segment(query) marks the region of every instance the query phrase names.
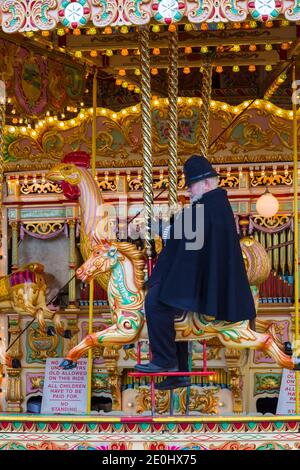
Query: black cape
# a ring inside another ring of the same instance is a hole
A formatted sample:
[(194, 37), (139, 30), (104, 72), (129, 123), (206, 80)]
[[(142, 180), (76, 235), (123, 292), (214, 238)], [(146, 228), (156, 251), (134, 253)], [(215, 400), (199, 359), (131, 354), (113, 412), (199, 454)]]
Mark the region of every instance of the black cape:
[[(204, 194), (201, 199), (188, 208), (184, 209), (175, 219), (170, 231), (169, 238), (159, 257), (148, 283), (149, 287), (159, 282), (160, 286), (159, 300), (166, 304), (182, 310), (196, 312), (214, 317), (219, 320), (224, 320), (234, 322), (254, 318), (256, 314), (254, 303), (248, 280), (232, 210), (225, 190), (218, 188)], [(178, 239), (179, 227), (190, 223), (199, 241), (199, 231), (204, 230), (203, 248), (187, 249), (187, 244), (197, 240), (183, 229), (183, 236)], [(199, 226), (199, 209), (204, 211), (204, 215), (201, 226)], [(200, 209), (199, 204), (204, 205)]]

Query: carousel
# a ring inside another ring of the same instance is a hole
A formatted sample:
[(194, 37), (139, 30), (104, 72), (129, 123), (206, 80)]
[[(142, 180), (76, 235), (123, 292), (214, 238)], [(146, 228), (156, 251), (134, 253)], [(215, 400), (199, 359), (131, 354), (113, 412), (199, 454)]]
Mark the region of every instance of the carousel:
[[(0, 450), (300, 450), (299, 423), (299, 368), (298, 151), (300, 79), (300, 8), (298, 0), (107, 0), (1, 0), (0, 5), (0, 297)], [(219, 186), (227, 189), (257, 314), (255, 325), (247, 320), (232, 324), (190, 311), (175, 319), (176, 339), (189, 341), (189, 365), (190, 387), (162, 391), (154, 387), (166, 374), (136, 373), (134, 365), (151, 358), (144, 312), (145, 284), (164, 245), (163, 229), (169, 216), (189, 203), (182, 167), (190, 154), (205, 155), (219, 174)]]

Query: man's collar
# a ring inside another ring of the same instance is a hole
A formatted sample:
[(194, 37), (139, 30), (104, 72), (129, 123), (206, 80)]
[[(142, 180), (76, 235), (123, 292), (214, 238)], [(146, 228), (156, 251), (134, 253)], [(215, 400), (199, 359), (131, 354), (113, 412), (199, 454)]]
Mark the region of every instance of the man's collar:
[(192, 206), (197, 203), (200, 202), (203, 196), (203, 193), (202, 195), (198, 195), (193, 197), (190, 202), (191, 207)]

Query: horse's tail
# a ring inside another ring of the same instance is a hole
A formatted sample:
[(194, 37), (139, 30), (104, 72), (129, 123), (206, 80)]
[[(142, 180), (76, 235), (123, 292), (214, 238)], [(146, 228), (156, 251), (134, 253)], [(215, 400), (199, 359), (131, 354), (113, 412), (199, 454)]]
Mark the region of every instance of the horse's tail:
[(271, 262), (267, 252), (265, 248), (256, 240), (252, 238), (248, 237), (243, 237), (240, 241), (242, 251), (247, 273), (249, 284), (252, 285), (258, 286), (267, 279), (270, 273), (271, 269)]
[(67, 336), (66, 335), (66, 331), (71, 331), (69, 330), (65, 330), (64, 326), (62, 322), (59, 314), (57, 313), (55, 313), (53, 317), (53, 322), (55, 326), (55, 328), (58, 334), (63, 337), (69, 337)]
[(266, 321), (256, 318), (256, 331), (263, 334), (268, 333), (273, 339), (276, 344), (280, 350), (284, 351), (284, 346), (283, 342), (279, 339), (277, 334), (276, 333), (276, 326), (275, 322), (272, 322)]
[(72, 333), (71, 330), (67, 329), (65, 329), (60, 317), (61, 316), (57, 313), (54, 313), (54, 316), (52, 313), (52, 320), (54, 324), (55, 328), (55, 330), (61, 337), (69, 339), (72, 337)]
[[(41, 307), (37, 309), (36, 318), (38, 322), (40, 330), (45, 333), (49, 336), (53, 336), (57, 334), (57, 333), (61, 336), (65, 338), (71, 338), (72, 335), (70, 330), (64, 328), (64, 326), (62, 322), (59, 314), (50, 310), (46, 307)], [(52, 320), (55, 326), (47, 326), (45, 319)]]

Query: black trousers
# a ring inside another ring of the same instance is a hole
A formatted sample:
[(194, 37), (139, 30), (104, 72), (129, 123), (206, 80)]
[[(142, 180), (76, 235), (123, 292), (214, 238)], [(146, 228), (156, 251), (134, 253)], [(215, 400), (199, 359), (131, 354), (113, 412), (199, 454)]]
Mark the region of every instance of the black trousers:
[(175, 309), (161, 302), (158, 298), (160, 285), (157, 283), (150, 287), (145, 299), (145, 309), (150, 345), (152, 356), (152, 362), (161, 367), (178, 367), (180, 371), (188, 371), (188, 341), (182, 342), (175, 342), (176, 335), (174, 321), (176, 315), (184, 313), (179, 309)]

